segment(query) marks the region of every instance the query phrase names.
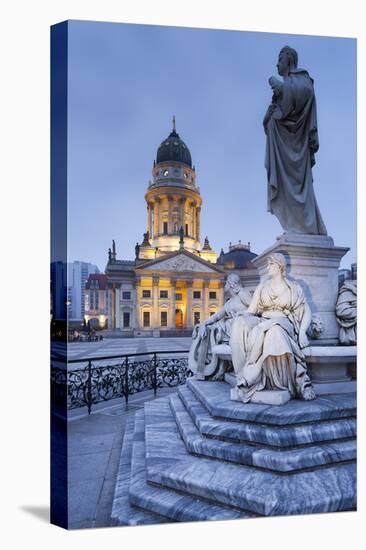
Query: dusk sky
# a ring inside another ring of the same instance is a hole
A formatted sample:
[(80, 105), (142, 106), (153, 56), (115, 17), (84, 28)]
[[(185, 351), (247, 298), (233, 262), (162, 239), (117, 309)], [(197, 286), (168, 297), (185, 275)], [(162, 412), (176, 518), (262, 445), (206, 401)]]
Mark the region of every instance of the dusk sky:
[(222, 246), (227, 251), (229, 242), (250, 241), (253, 252), (260, 253), (273, 243), (282, 230), (278, 220), (266, 211), (267, 178), (264, 166), (265, 139), (261, 120), (272, 97), (267, 78), (275, 74), (278, 51), (286, 44), (298, 50), (300, 67), (307, 69), (314, 80), (317, 103), (320, 147), (313, 172), (315, 193), (328, 233), (337, 245), (351, 248), (341, 265), (347, 267), (356, 260), (356, 41), (351, 39), (109, 23), (71, 21), (69, 25), (69, 107), (68, 192), (69, 260), (81, 260), (95, 263), (104, 271), (112, 238), (116, 241), (117, 259), (134, 259), (134, 248), (147, 228), (147, 212), (144, 198), (158, 146), (170, 134), (172, 115), (176, 116), (177, 132), (190, 149), (203, 201), (201, 217), (201, 241), (208, 235), (212, 247), (219, 253)]

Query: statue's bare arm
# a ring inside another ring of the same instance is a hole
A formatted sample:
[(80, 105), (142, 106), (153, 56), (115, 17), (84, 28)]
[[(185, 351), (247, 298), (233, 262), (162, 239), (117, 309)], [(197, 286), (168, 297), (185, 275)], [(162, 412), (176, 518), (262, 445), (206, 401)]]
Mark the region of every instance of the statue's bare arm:
[(300, 348), (304, 348), (308, 346), (309, 344), (308, 338), (307, 335), (307, 331), (310, 325), (312, 316), (311, 311), (309, 305), (305, 302), (304, 308), (304, 312), (300, 327), (299, 334), (299, 344)]

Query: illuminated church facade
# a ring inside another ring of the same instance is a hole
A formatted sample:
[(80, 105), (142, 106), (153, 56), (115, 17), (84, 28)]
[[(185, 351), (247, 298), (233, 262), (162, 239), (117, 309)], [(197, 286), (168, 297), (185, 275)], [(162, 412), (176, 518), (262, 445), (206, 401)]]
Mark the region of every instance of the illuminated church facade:
[[(234, 271), (239, 274), (245, 286), (254, 289), (259, 280), (257, 270), (249, 261), (257, 255), (250, 251), (250, 246), (242, 244), (231, 245), (228, 254), (221, 250), (220, 257), (211, 247), (207, 237), (201, 242), (201, 217), (202, 199), (196, 180), (196, 172), (189, 149), (177, 133), (174, 116), (171, 134), (159, 145), (152, 169), (152, 176), (145, 194), (147, 210), (147, 230), (141, 243), (136, 243), (134, 260), (118, 260), (114, 240), (108, 255), (108, 261), (105, 272), (107, 278), (106, 293), (108, 328), (126, 333), (131, 336), (160, 336), (191, 332), (193, 326), (217, 312), (224, 304), (224, 284), (228, 273)], [(98, 318), (98, 312), (88, 311), (87, 319)]]

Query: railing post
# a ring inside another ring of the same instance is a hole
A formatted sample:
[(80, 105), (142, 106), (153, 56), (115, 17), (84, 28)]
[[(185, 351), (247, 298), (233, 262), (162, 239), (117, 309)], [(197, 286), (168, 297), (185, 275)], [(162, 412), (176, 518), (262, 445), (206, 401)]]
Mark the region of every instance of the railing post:
[(153, 367), (153, 381), (154, 397), (156, 396), (157, 392), (157, 359), (156, 352), (154, 352)]
[(91, 360), (89, 360), (88, 363), (88, 370), (87, 389), (87, 399), (88, 415), (92, 414), (91, 413), (92, 399), (92, 375)]
[(126, 356), (125, 367), (125, 401), (126, 405), (128, 405), (129, 389), (129, 375), (128, 377), (129, 365), (128, 356)]

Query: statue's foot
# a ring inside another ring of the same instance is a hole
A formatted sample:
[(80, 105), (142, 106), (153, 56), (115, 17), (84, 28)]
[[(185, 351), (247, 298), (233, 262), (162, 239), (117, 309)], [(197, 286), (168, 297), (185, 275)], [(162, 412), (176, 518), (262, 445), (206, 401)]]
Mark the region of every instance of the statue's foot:
[(304, 388), (303, 395), (303, 399), (309, 401), (307, 400), (312, 400), (316, 398), (316, 395), (314, 390), (312, 386), (308, 386)]

